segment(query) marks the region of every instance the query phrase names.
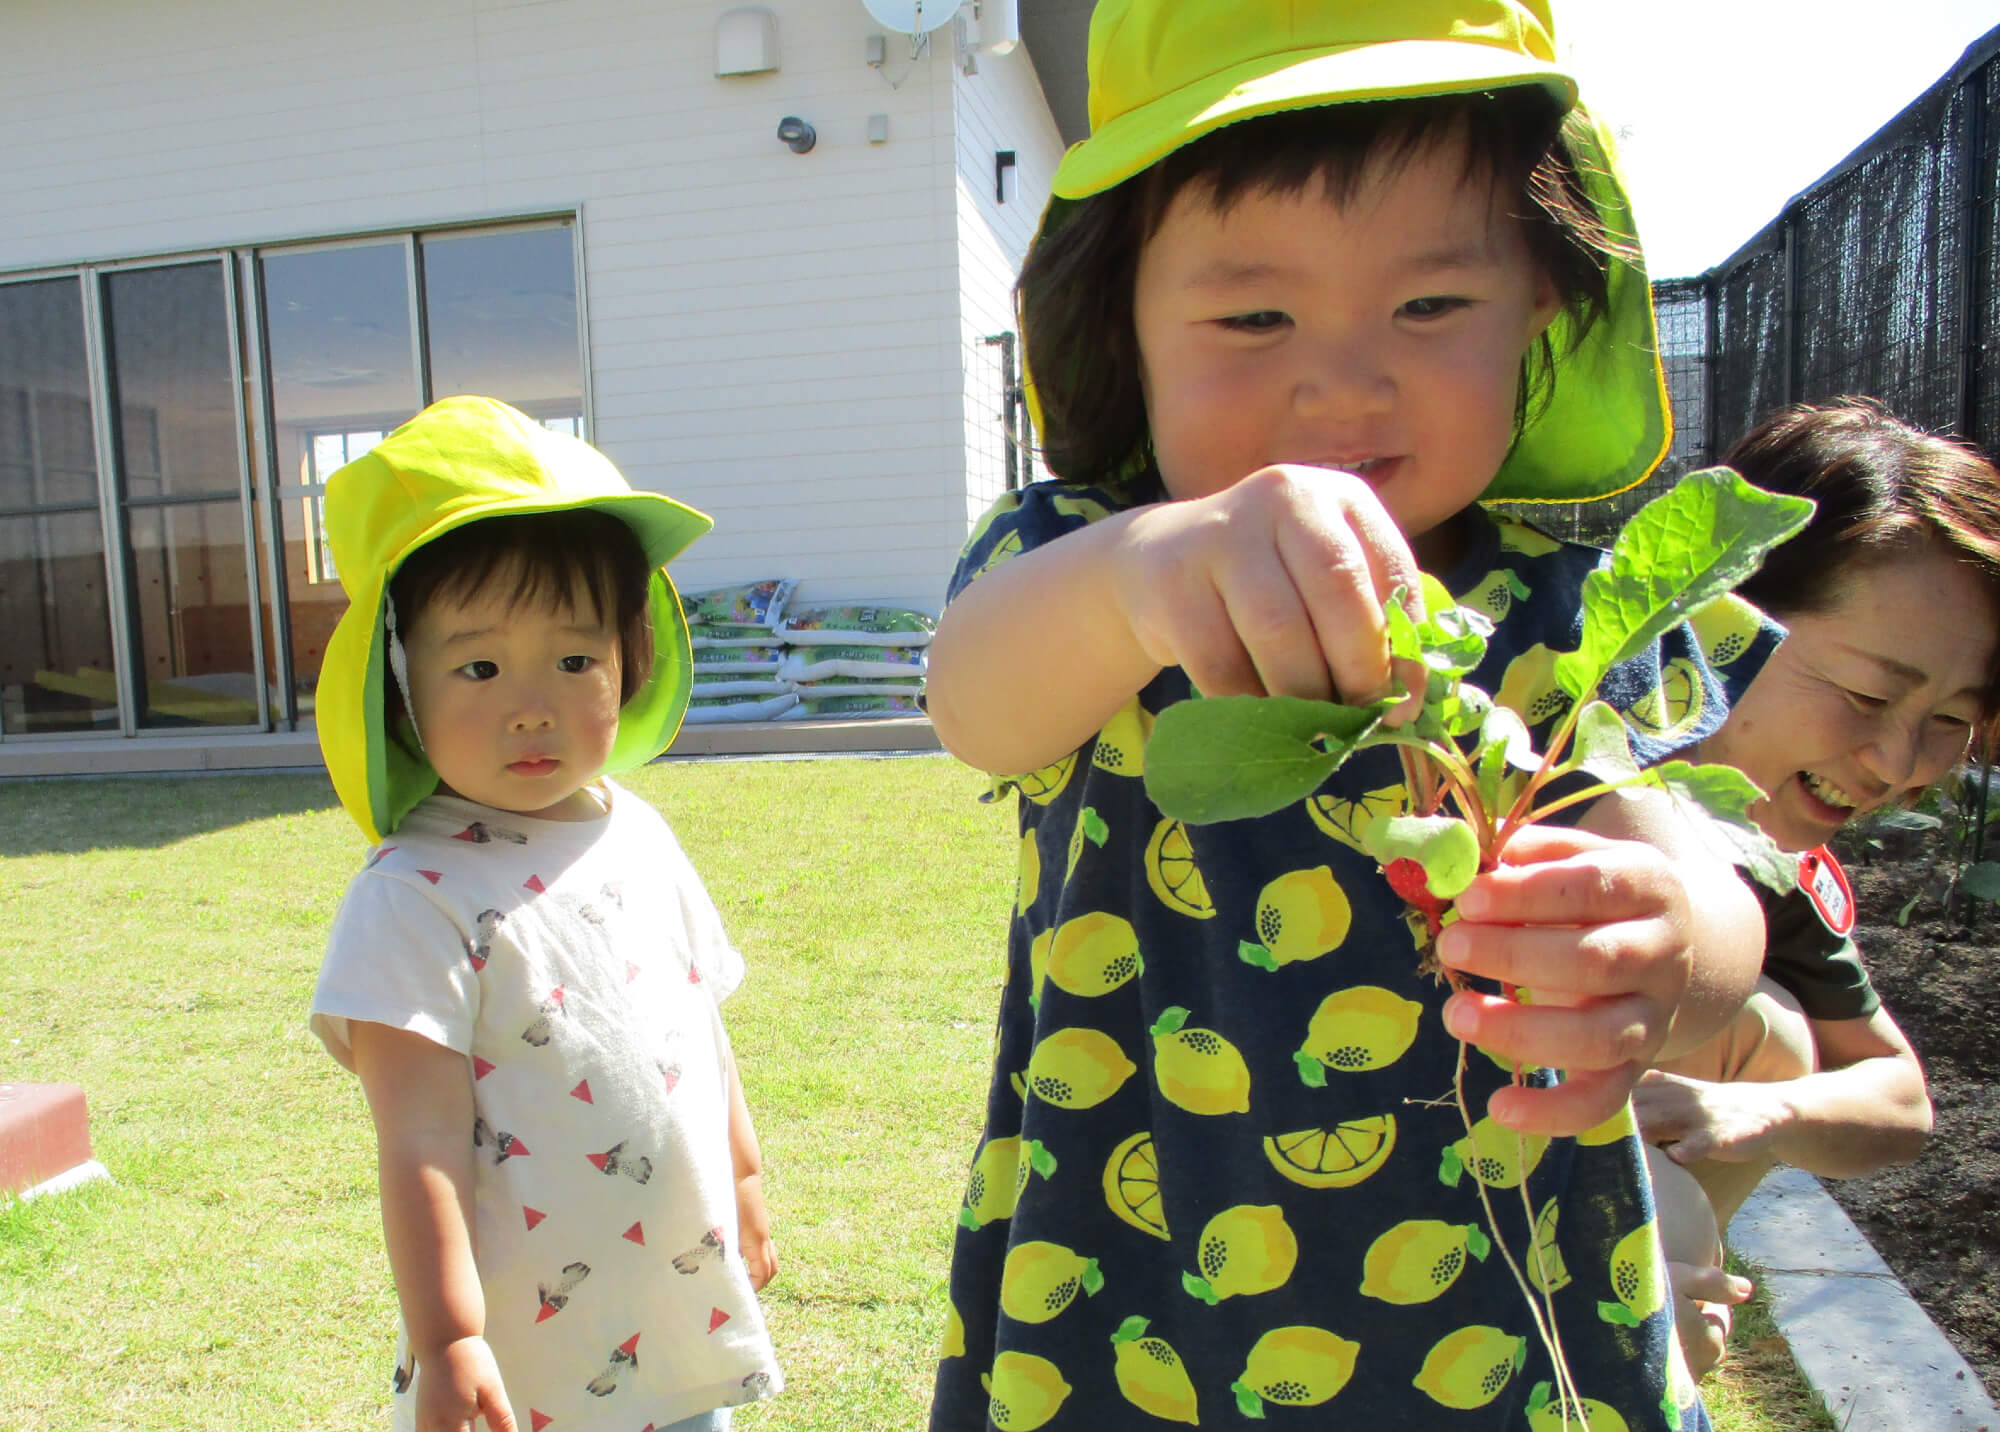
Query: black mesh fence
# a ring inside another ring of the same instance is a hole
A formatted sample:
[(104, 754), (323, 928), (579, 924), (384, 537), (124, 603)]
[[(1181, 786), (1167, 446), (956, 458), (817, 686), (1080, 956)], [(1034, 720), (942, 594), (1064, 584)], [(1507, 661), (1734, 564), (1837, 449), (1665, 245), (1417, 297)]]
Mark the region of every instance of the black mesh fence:
[(1682, 474), (1711, 464), (1758, 420), (1786, 404), (1866, 393), (1912, 424), (1965, 437), (2000, 457), (2000, 121), (2000, 27), (1970, 48), (1957, 65), (1851, 156), (1791, 202), (1776, 220), (1720, 266), (1696, 277), (1654, 284), (1662, 354), (1677, 428), (1668, 458), (1652, 480), (1615, 500), (1533, 511), (1534, 521), (1581, 540), (1605, 542), (1631, 512)]

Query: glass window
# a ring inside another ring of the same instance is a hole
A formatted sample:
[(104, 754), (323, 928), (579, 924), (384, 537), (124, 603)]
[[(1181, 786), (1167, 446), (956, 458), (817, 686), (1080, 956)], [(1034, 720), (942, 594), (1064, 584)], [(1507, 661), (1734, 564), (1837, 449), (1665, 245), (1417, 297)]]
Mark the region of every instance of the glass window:
[[(211, 261), (113, 272), (103, 279), (108, 364), (127, 545), (126, 629), (131, 633), (138, 726), (245, 725), (257, 722), (254, 630), (243, 505), (236, 384), (222, 262)], [(203, 700), (191, 692), (227, 693), (227, 700)]]
[(472, 392), (501, 399), (540, 419), (582, 419), (583, 389), (573, 235), (569, 225), (421, 237), (432, 398)]
[(324, 480), (330, 473), (362, 453), (421, 407), (411, 328), (406, 239), (325, 248), (267, 251), (260, 261), (275, 440), (275, 473), (284, 549), (279, 565), (284, 581), (294, 699), (301, 719), (310, 715), (326, 641), (346, 604), (323, 529)]
[(118, 725), (103, 529), (79, 279), (63, 278), (0, 285), (0, 734), (79, 732)]

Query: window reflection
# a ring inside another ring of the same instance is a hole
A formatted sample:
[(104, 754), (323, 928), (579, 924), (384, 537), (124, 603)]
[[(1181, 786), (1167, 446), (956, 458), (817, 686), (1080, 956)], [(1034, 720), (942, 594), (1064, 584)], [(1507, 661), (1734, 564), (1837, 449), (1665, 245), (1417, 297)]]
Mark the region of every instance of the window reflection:
[(467, 392), (499, 398), (540, 419), (581, 419), (583, 390), (572, 230), (567, 226), (424, 236), (421, 241), (433, 399)]

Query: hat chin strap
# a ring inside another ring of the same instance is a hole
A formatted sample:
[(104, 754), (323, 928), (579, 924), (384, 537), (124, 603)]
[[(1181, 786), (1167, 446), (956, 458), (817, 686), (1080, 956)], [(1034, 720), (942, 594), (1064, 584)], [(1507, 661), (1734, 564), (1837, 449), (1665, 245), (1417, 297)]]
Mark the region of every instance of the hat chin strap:
[(393, 600), (385, 589), (383, 598), (385, 631), (390, 666), (402, 698), (404, 710), (420, 752), (427, 754), (417, 722), (409, 680), (407, 651), (400, 636)]

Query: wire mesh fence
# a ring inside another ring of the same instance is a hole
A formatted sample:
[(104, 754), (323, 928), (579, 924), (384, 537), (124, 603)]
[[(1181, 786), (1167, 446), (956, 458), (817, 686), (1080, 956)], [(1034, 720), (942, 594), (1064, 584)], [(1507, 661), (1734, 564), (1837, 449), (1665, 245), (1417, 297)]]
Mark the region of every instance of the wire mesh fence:
[(1531, 510), (1528, 516), (1561, 536), (1603, 543), (1630, 513), (1685, 472), (1711, 465), (1754, 423), (1784, 405), (1866, 393), (1912, 424), (1966, 438), (2000, 457), (2000, 128), (2000, 27), (1972, 46), (1958, 64), (1846, 160), (1793, 200), (1781, 215), (1722, 264), (1699, 277), (1655, 283), (1661, 350), (1676, 426), (1673, 445), (1658, 474), (1632, 492), (1598, 503)]

